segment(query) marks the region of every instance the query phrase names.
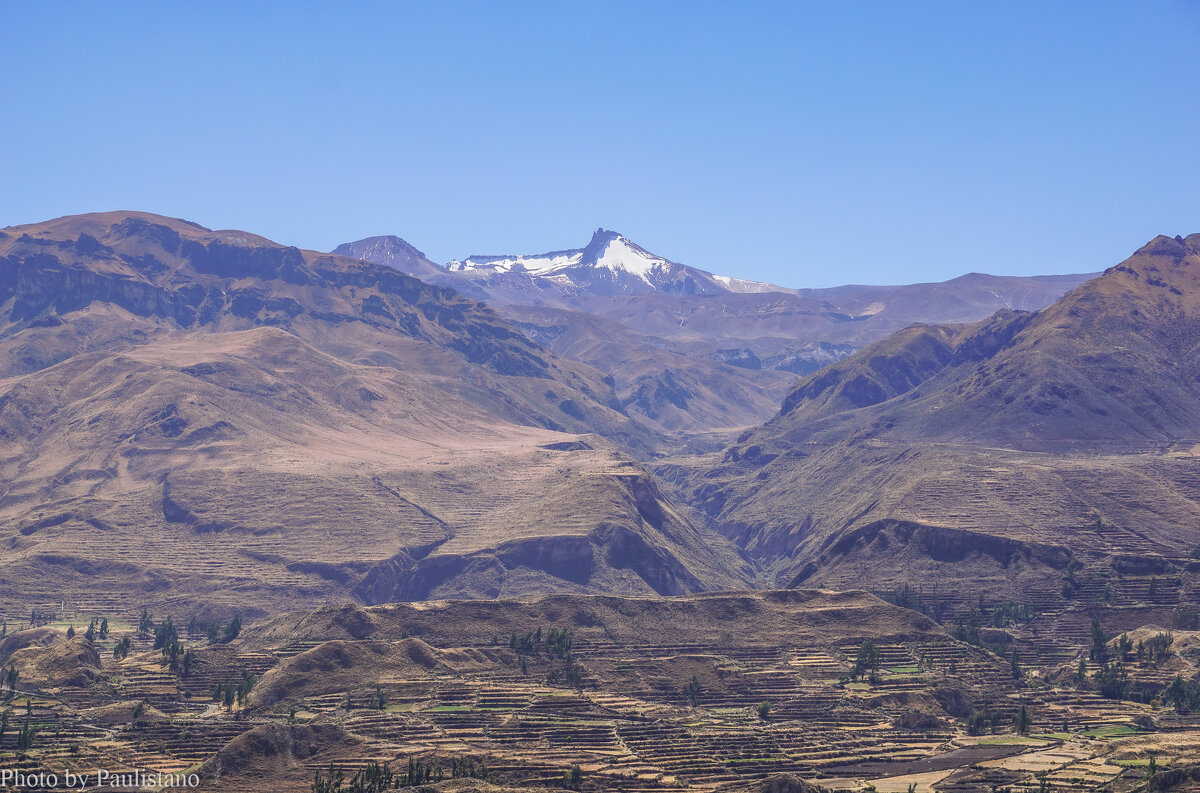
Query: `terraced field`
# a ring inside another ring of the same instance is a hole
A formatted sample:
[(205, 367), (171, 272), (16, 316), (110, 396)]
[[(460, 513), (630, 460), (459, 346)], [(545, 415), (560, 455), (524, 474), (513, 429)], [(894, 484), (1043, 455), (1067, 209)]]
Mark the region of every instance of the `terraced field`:
[[(414, 757), (450, 772), (458, 760), (486, 767), (488, 782), (507, 787), (559, 787), (568, 768), (579, 765), (585, 791), (708, 791), (747, 787), (778, 773), (793, 773), (832, 789), (893, 792), (930, 791), (1125, 789), (1142, 780), (1150, 755), (1160, 767), (1200, 760), (1200, 719), (1163, 706), (1105, 699), (1046, 665), (1026, 664), (1017, 680), (1005, 658), (953, 638), (926, 618), (862, 594), (809, 592), (649, 600), (564, 596), (528, 602), (397, 604), (366, 609), (346, 607), (288, 616), (249, 629), (231, 645), (209, 645), (199, 636), (183, 637), (197, 656), (187, 676), (167, 670), (148, 636), (119, 630), (100, 643), (100, 668), (88, 686), (23, 677), (11, 699), (12, 722), (0, 748), (0, 765), (31, 770), (197, 772), (212, 790), (308, 790), (314, 773), (336, 766), (350, 773), (374, 761), (401, 769)], [(1157, 664), (1127, 660), (1131, 679), (1164, 684), (1179, 670), (1190, 670), (1200, 633), (1176, 632), (1179, 655)], [(215, 689), (254, 680), (245, 702), (214, 703)], [(25, 722), (27, 708), (36, 736), (32, 750), (16, 753), (14, 734)], [(110, 647), (128, 635), (133, 643), (129, 658), (114, 660)], [(1013, 725), (1023, 707), (1033, 721), (1023, 735)], [(864, 645), (875, 647), (874, 658), (855, 674)], [(986, 714), (985, 724), (967, 729), (970, 714)], [(1086, 655), (1087, 645), (1079, 643), (1070, 664)]]

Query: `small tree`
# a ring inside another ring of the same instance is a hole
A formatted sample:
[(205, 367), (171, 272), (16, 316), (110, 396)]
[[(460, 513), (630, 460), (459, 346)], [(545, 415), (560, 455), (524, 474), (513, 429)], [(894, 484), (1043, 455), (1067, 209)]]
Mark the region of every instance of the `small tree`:
[(242, 620), (240, 615), (235, 615), (226, 628), (221, 638), (221, 643), (227, 644), (233, 641), (239, 635), (242, 624)]
[(1105, 663), (1097, 672), (1094, 679), (1101, 696), (1111, 699), (1123, 699), (1128, 687), (1128, 677), (1122, 666), (1118, 663), (1109, 664)]
[(769, 714), (772, 706), (769, 701), (764, 701), (757, 704), (756, 710), (759, 718), (765, 720)]
[(1093, 619), (1091, 625), (1092, 644), (1090, 651), (1090, 656), (1091, 660), (1104, 664), (1109, 658), (1107, 643), (1108, 639), (1098, 619)]
[(581, 789), (583, 776), (581, 768), (578, 764), (573, 764), (569, 770), (564, 773), (563, 782), (563, 787), (570, 790), (578, 791)]
[(867, 640), (862, 643), (857, 653), (855, 664), (852, 676), (856, 679), (865, 672), (877, 670), (880, 664), (880, 651), (873, 641)]
[(1031, 718), (1026, 706), (1022, 705), (1014, 720), (1015, 727), (1020, 734), (1027, 734), (1029, 730), (1031, 722)]
[(76, 634), (74, 626), (69, 626), (66, 635), (69, 640), (74, 638)]
[(31, 719), (31, 701), (27, 700), (27, 706), (25, 720), (23, 726), (18, 734), (17, 745), (17, 749), (19, 753), (23, 753), (33, 747), (36, 735), (36, 732), (32, 726)]
[(102, 641), (108, 639), (109, 629), (109, 625), (106, 617), (101, 620), (99, 631), (99, 637)]
[(700, 693), (700, 688), (698, 678), (694, 674), (685, 688), (684, 692), (692, 707), (698, 706), (698, 700)]

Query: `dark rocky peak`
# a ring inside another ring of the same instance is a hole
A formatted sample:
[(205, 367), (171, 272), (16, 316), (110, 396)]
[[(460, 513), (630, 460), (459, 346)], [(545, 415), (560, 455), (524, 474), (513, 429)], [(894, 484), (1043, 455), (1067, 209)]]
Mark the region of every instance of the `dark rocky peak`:
[(365, 238), (352, 243), (344, 243), (336, 247), (332, 252), (337, 255), (342, 255), (384, 263), (378, 260), (382, 258), (409, 257), (428, 259), (424, 253), (402, 238), (394, 235), (382, 235)]
[(583, 262), (592, 262), (601, 257), (609, 244), (623, 236), (617, 231), (606, 230), (601, 227), (596, 230), (588, 244), (583, 250)]
[(1145, 245), (1135, 251), (1134, 256), (1165, 256), (1175, 258), (1182, 258), (1194, 252), (1183, 238), (1177, 236), (1173, 238), (1165, 235), (1158, 235)]

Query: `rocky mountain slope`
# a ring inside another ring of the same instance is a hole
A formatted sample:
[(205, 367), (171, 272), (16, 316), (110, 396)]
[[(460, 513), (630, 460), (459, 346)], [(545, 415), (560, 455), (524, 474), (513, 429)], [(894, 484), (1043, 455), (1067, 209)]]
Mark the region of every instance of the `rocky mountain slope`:
[(1200, 304), (1200, 234), (1185, 238), (1158, 237), (1127, 259), (1038, 313), (1002, 311), (987, 320), (967, 326), (913, 326), (796, 383), (775, 419), (741, 437), (715, 465), (703, 459), (666, 464), (661, 470), (724, 531), (777, 573), (779, 583), (841, 586), (869, 581), (881, 589), (938, 582), (946, 590), (1054, 603), (1084, 594), (1094, 602), (1121, 588), (1112, 579), (1120, 575), (1167, 576), (1180, 593), (1195, 585), (1192, 555), (1200, 545), (1200, 464), (1194, 452), (1200, 432), (1200, 390), (1196, 376)]
[(366, 601), (556, 590), (670, 594), (745, 586), (751, 573), (731, 545), (686, 520), (621, 448), (645, 444), (648, 432), (625, 415), (602, 373), (539, 347), (483, 305), (380, 265), (283, 246), (244, 232), (208, 230), (187, 222), (138, 213), (76, 216), (0, 231), (0, 587), (7, 602), (44, 606), (72, 598), (115, 614), (146, 603), (254, 613), (319, 599), (353, 596)]

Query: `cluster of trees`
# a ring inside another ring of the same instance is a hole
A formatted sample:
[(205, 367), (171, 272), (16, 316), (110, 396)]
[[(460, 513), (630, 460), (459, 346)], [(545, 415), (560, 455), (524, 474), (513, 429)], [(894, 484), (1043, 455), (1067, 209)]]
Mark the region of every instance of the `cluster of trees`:
[(213, 701), (223, 705), (226, 709), (232, 709), (235, 702), (241, 706), (257, 681), (255, 676), (243, 669), (241, 679), (237, 684), (229, 683), (218, 684), (214, 690)]
[(511, 633), (509, 645), (520, 656), (531, 655), (537, 657), (544, 651), (550, 657), (565, 657), (571, 654), (573, 646), (573, 634), (569, 627), (560, 628), (551, 627), (543, 635), (543, 629), (539, 627), (524, 634)]
[[(1174, 635), (1170, 631), (1159, 633), (1147, 640), (1139, 640), (1136, 646), (1125, 632), (1117, 638), (1116, 659), (1122, 661), (1127, 660), (1132, 656), (1141, 661), (1157, 664), (1171, 656), (1171, 648), (1174, 642)], [(1108, 660), (1110, 655), (1107, 643), (1107, 638), (1096, 620), (1092, 621), (1093, 644), (1090, 654), (1093, 660), (1103, 663)]]
[(956, 639), (975, 646), (982, 646), (982, 642), (980, 632), (981, 622), (979, 610), (972, 609), (965, 622), (961, 619), (956, 620), (955, 625), (951, 631), (952, 636)]
[[(387, 695), (377, 683), (374, 690), (370, 695), (367, 702), (367, 707), (376, 710), (383, 710), (387, 707), (388, 700)], [(351, 692), (347, 692), (345, 704), (345, 708), (347, 712), (353, 710), (355, 706), (353, 696)]]
[(186, 627), (186, 634), (190, 637), (205, 636), (211, 644), (226, 644), (232, 642), (239, 635), (242, 625), (241, 615), (235, 615), (227, 624), (217, 620), (202, 620), (194, 616), (189, 621)]
[(1174, 610), (1172, 617), (1174, 627), (1187, 630), (1195, 630), (1200, 629), (1200, 610), (1190, 606), (1182, 605)]
[[(97, 639), (104, 640), (108, 638), (109, 628), (107, 618), (103, 618), (99, 624), (96, 619), (92, 618), (86, 631), (83, 637), (90, 643), (94, 643)], [(68, 639), (73, 639), (76, 634), (74, 626), (69, 626), (67, 632)]]
[[(549, 659), (561, 658), (563, 662), (562, 669), (552, 668), (546, 674), (546, 682), (551, 685), (562, 683), (575, 688), (582, 688), (584, 676), (584, 668), (573, 660), (573, 633), (569, 627), (559, 628), (551, 626), (545, 633), (541, 627), (523, 634), (511, 633), (509, 643), (510, 648), (516, 652), (520, 660), (522, 674), (528, 673), (527, 660), (529, 656), (538, 657), (544, 652)], [(493, 643), (498, 643), (498, 639), (493, 636)]]
[[(331, 764), (327, 774), (316, 770), (310, 789), (312, 793), (376, 793), (442, 781), (445, 777), (445, 768), (432, 762), (410, 757), (405, 770), (399, 772), (393, 771), (390, 765), (371, 761), (347, 780), (345, 771)], [(469, 758), (451, 757), (451, 778), (487, 779), (489, 774), (486, 765)]]
[(4, 698), (7, 700), (11, 700), (15, 694), (15, 687), (19, 678), (19, 673), (11, 662), (4, 678), (4, 687), (5, 685)]
[(684, 695), (690, 703), (692, 707), (697, 707), (699, 698), (701, 691), (699, 682), (697, 676), (693, 675), (691, 679), (684, 689)]
[(182, 677), (189, 677), (196, 663), (196, 658), (192, 650), (186, 647), (179, 636), (172, 617), (168, 616), (163, 622), (154, 628), (154, 649), (160, 650), (162, 657), (162, 663), (167, 666), (171, 671), (180, 673)]
[(1174, 706), (1176, 711), (1182, 713), (1189, 713), (1200, 709), (1200, 683), (1196, 680), (1185, 680), (1178, 674), (1173, 681), (1163, 691), (1163, 701)]
[(125, 636), (114, 646), (113, 653), (114, 658), (119, 661), (127, 657), (132, 647), (132, 641), (129, 636)]
[(1170, 657), (1174, 638), (1173, 633), (1169, 632), (1161, 633), (1144, 642), (1139, 640), (1136, 651), (1136, 657), (1140, 660), (1146, 660), (1155, 664)]
[[(137, 622), (137, 634), (146, 637), (153, 636), (153, 649), (161, 651), (163, 665), (185, 677), (190, 676), (198, 662), (197, 656), (187, 647), (170, 615), (157, 624), (148, 609), (144, 606)], [(242, 626), (241, 615), (235, 615), (227, 625), (218, 621), (203, 622), (194, 617), (189, 621), (186, 632), (188, 636), (206, 635), (212, 643), (229, 643), (238, 637)], [(105, 617), (98, 624), (94, 618), (85, 636), (90, 642), (96, 638), (107, 639), (109, 632), (108, 621)], [(132, 641), (127, 635), (113, 649), (114, 659), (121, 660), (127, 657), (132, 648)]]
[(929, 594), (925, 592), (923, 585), (918, 589), (914, 589), (907, 582), (898, 589), (885, 592), (874, 592), (882, 599), (895, 605), (923, 613), (941, 623), (947, 604), (941, 599), (938, 584), (934, 583)]
[(577, 689), (583, 687), (584, 671), (582, 665), (575, 663), (572, 655), (568, 655), (563, 659), (564, 663), (562, 670), (553, 668), (546, 673), (546, 684), (555, 685), (561, 683)]
[(478, 765), (473, 758), (461, 758), (456, 756), (451, 758), (451, 774), (452, 778), (488, 779), (489, 772), (485, 763), (481, 762)]
[[(239, 636), (242, 626), (241, 614), (235, 614), (228, 623), (217, 621), (205, 621), (193, 616), (187, 624), (185, 632), (188, 637), (205, 636), (212, 644), (228, 644)], [(155, 635), (157, 650), (160, 637), (169, 633), (178, 637), (178, 631), (173, 622), (173, 618), (169, 616), (160, 624), (156, 625), (151, 614), (144, 606), (139, 619), (137, 633), (144, 635)]]
[(387, 699), (381, 687), (377, 684), (370, 700), (370, 706), (374, 709), (383, 711), (386, 707), (387, 703)]
[(852, 678), (856, 680), (864, 674), (869, 674), (869, 679), (874, 685), (876, 671), (880, 668), (881, 654), (876, 644), (870, 640), (866, 640), (860, 646), (857, 652), (855, 663), (852, 672)]
[[(33, 747), (37, 734), (32, 722), (32, 701), (27, 699), (24, 723), (17, 733), (15, 745), (18, 753), (22, 754)], [(9, 707), (0, 712), (0, 748), (5, 747), (7, 731), (12, 720), (12, 711)]]
[[(1174, 637), (1170, 631), (1159, 633), (1147, 640), (1139, 640), (1136, 644), (1124, 633), (1117, 637), (1115, 650), (1109, 647), (1110, 640), (1097, 619), (1093, 619), (1091, 625), (1092, 640), (1089, 655), (1090, 660), (1097, 662), (1100, 666), (1091, 681), (1100, 695), (1112, 699), (1124, 699), (1149, 702), (1156, 696), (1156, 690), (1146, 685), (1134, 685), (1122, 663), (1132, 657), (1138, 661), (1157, 664), (1171, 656)], [(1081, 658), (1076, 682), (1083, 687), (1088, 681), (1085, 661)], [(1181, 697), (1185, 708), (1187, 701), (1186, 682), (1180, 680), (1181, 686), (1175, 688), (1171, 696)]]
[[(978, 735), (1006, 725), (1010, 721), (1002, 712), (990, 709), (983, 711), (971, 711), (966, 720), (967, 732), (972, 735)], [(1032, 723), (1032, 717), (1026, 705), (1022, 705), (1020, 709), (1013, 715), (1011, 722), (1015, 729), (1022, 734), (1027, 734)]]
[(578, 764), (573, 764), (564, 774), (562, 785), (565, 789), (576, 791), (581, 790), (583, 777), (582, 770)]
[(1024, 674), (1021, 666), (1020, 657), (1017, 648), (1014, 646), (1009, 659), (1010, 667), (1010, 674), (1014, 680), (1022, 680)]
[(990, 612), (989, 623), (991, 627), (999, 628), (1026, 623), (1033, 619), (1032, 609), (1026, 604), (1020, 604), (1012, 602), (1008, 602), (995, 605)]
[(1097, 689), (1101, 696), (1111, 699), (1125, 699), (1129, 691), (1129, 681), (1127, 673), (1121, 664), (1116, 662), (1110, 663), (1104, 662), (1093, 678)]

